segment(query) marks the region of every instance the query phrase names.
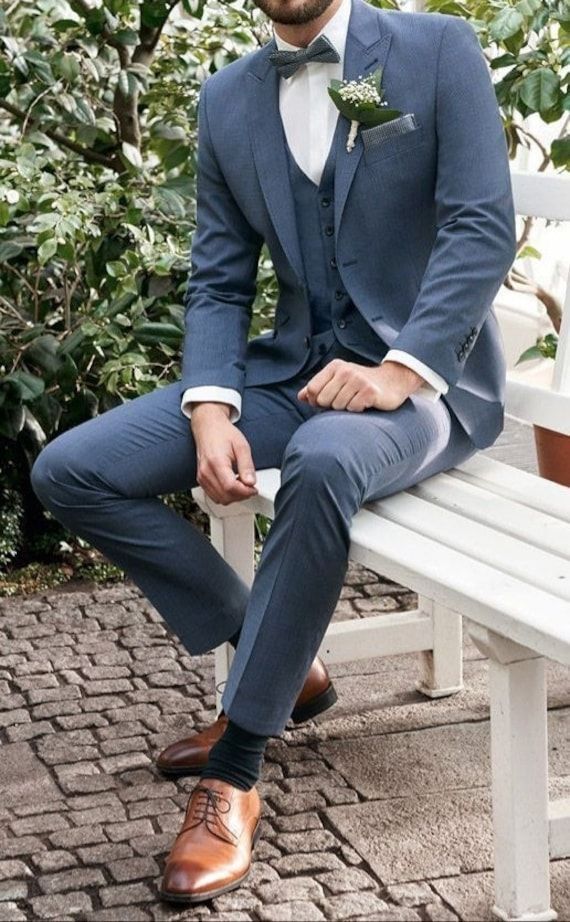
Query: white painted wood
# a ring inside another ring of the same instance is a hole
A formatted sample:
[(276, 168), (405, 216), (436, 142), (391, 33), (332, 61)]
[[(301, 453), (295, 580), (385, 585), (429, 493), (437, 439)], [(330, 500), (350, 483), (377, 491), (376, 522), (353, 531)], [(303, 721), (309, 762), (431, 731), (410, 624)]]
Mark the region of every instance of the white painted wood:
[(467, 461), (447, 472), (451, 476), (478, 485), (496, 495), (512, 499), (523, 506), (540, 511), (566, 522), (570, 521), (570, 490), (550, 481), (490, 458), (478, 452)]
[(550, 858), (565, 858), (570, 857), (570, 798), (568, 799), (561, 799), (550, 802), (549, 809), (550, 853)]
[[(411, 492), (406, 491), (377, 502), (371, 508), (384, 519), (394, 522), (420, 534), (438, 541), (444, 547), (450, 547), (472, 558), (558, 596), (570, 602), (570, 560), (562, 556), (565, 548), (570, 548), (570, 526), (554, 521), (559, 540), (565, 531), (565, 543), (561, 545), (558, 553), (549, 552), (539, 546), (531, 529), (531, 520), (527, 524), (526, 538), (505, 534), (497, 525), (483, 524), (456, 510), (445, 508)], [(481, 515), (485, 516), (485, 507), (488, 497), (483, 491), (475, 489), (471, 501), (480, 497)], [(544, 515), (540, 524), (546, 533), (550, 523)], [(457, 486), (453, 492), (467, 494), (465, 487)], [(440, 481), (441, 492), (445, 493), (446, 484)], [(509, 501), (504, 501), (503, 505), (507, 507), (516, 505)], [(538, 519), (538, 513), (531, 513), (529, 519)], [(504, 527), (509, 528), (509, 519), (504, 519)], [(518, 511), (513, 508), (513, 520)], [(520, 515), (519, 526), (524, 517)]]
[(422, 607), (431, 613), (433, 641), (429, 649), (420, 653), (420, 678), (416, 685), (417, 690), (431, 699), (446, 697), (463, 689), (462, 624), (461, 615), (442, 605), (422, 598)]
[(330, 624), (318, 653), (327, 664), (384, 656), (418, 652), (431, 649), (433, 644), (432, 620), (423, 610), (415, 609), (407, 612), (386, 614)]
[(551, 174), (539, 174), (535, 172), (528, 172), (512, 170), (511, 175), (515, 209), (518, 214), (525, 215), (531, 215), (557, 221), (563, 221), (570, 220), (570, 181), (566, 176)]
[(556, 914), (550, 906), (547, 711), (545, 661), (531, 650), (526, 651), (517, 645), (510, 646), (508, 640), (472, 624), (469, 631), (475, 643), (490, 660), (489, 680), (491, 703), (491, 741), (495, 893), (494, 914), (502, 920), (535, 919), (556, 919)]
[[(522, 421), (543, 426), (565, 434), (570, 434), (570, 272), (566, 287), (561, 328), (550, 386), (537, 386), (531, 369), (526, 376), (524, 365), (519, 368), (509, 369), (507, 379), (505, 411), (510, 416)], [(515, 209), (518, 214), (543, 218), (553, 221), (570, 221), (570, 178), (566, 176), (529, 173), (512, 171), (512, 180)]]

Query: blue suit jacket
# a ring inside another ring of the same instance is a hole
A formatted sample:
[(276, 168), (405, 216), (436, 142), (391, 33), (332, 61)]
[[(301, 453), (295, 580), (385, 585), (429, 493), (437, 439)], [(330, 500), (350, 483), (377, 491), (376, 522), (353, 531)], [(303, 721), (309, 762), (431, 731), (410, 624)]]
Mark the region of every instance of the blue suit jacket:
[[(352, 0), (343, 75), (351, 80), (383, 66), (382, 85), (390, 106), (415, 115), (417, 127), (404, 134), (378, 140), (374, 128), (358, 130), (356, 145), (349, 154), (345, 148), (349, 122), (336, 133), (334, 217), (337, 259), (341, 280), (364, 321), (355, 325), (350, 348), (379, 361), (388, 346), (410, 353), (439, 373), (451, 385), (444, 398), (478, 448), (491, 444), (503, 427), (506, 365), (501, 335), (492, 302), (516, 255), (515, 219), (506, 141), (488, 68), (472, 25), (452, 15), (378, 10), (362, 0)], [(272, 40), (209, 77), (201, 88), (198, 113), (197, 225), (192, 244), (181, 388), (214, 384), (242, 391), (245, 385), (275, 382), (293, 376), (306, 360), (310, 316), (288, 173), (283, 127), (279, 112), (279, 75), (268, 57), (277, 45)], [(274, 331), (247, 341), (260, 249), (266, 241), (280, 285)]]

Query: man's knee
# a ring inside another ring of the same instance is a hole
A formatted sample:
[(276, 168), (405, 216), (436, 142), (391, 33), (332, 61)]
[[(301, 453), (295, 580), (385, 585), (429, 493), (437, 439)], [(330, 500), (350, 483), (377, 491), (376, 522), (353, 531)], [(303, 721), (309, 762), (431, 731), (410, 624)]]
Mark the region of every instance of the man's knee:
[(88, 488), (92, 473), (89, 453), (82, 450), (74, 430), (69, 430), (48, 443), (36, 458), (31, 471), (31, 485), (37, 497), (47, 508), (69, 505), (71, 497)]
[(331, 496), (351, 496), (356, 503), (362, 494), (362, 485), (359, 481), (358, 473), (350, 462), (346, 448), (336, 420), (330, 414), (328, 419), (319, 414), (301, 425), (289, 441), (284, 452), (282, 471), (282, 482), (301, 478), (310, 485), (313, 492), (323, 491)]

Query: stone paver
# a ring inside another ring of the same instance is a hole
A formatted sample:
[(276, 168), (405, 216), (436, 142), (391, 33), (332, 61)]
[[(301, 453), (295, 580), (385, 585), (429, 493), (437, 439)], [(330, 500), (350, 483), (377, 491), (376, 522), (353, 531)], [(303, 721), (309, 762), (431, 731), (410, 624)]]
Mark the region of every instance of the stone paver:
[[(427, 701), (414, 690), (417, 666), (413, 655), (340, 664), (331, 669), (341, 698), (331, 713), (270, 743), (260, 788), (265, 804), (264, 832), (246, 885), (205, 905), (186, 909), (161, 904), (156, 893), (166, 855), (179, 827), (194, 779), (165, 780), (156, 772), (152, 759), (165, 744), (210, 722), (214, 716), (213, 655), (190, 657), (135, 586), (128, 584), (105, 589), (45, 593), (36, 597), (0, 600), (0, 919), (5, 920), (220, 920), (384, 920), (412, 922), (490, 919), (492, 888), (489, 798), (487, 662), (468, 640), (465, 645), (465, 691), (442, 701)], [(415, 607), (413, 592), (351, 565), (335, 617), (340, 620)], [(552, 790), (568, 797), (570, 690), (567, 670), (549, 666)], [(519, 466), (534, 469), (528, 436), (510, 423), (491, 453), (506, 461), (513, 445)], [(553, 899), (561, 920), (570, 920), (570, 860), (552, 863)]]

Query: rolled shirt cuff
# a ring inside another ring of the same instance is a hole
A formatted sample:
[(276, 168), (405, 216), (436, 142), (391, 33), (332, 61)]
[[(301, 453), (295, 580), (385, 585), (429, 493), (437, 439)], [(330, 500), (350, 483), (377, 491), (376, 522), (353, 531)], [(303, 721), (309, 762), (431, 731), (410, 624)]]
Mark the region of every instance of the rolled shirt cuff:
[(182, 412), (187, 418), (191, 419), (191, 403), (196, 402), (204, 402), (223, 403), (231, 406), (230, 419), (231, 423), (235, 423), (241, 418), (241, 407), (242, 401), (241, 394), (236, 390), (229, 388), (208, 385), (189, 388), (185, 390), (182, 396), (181, 407)]
[(390, 349), (382, 360), (382, 363), (389, 360), (403, 364), (410, 368), (422, 377), (426, 382), (415, 393), (424, 396), (429, 399), (435, 401), (443, 394), (447, 393), (449, 386), (443, 378), (427, 365), (405, 351)]

